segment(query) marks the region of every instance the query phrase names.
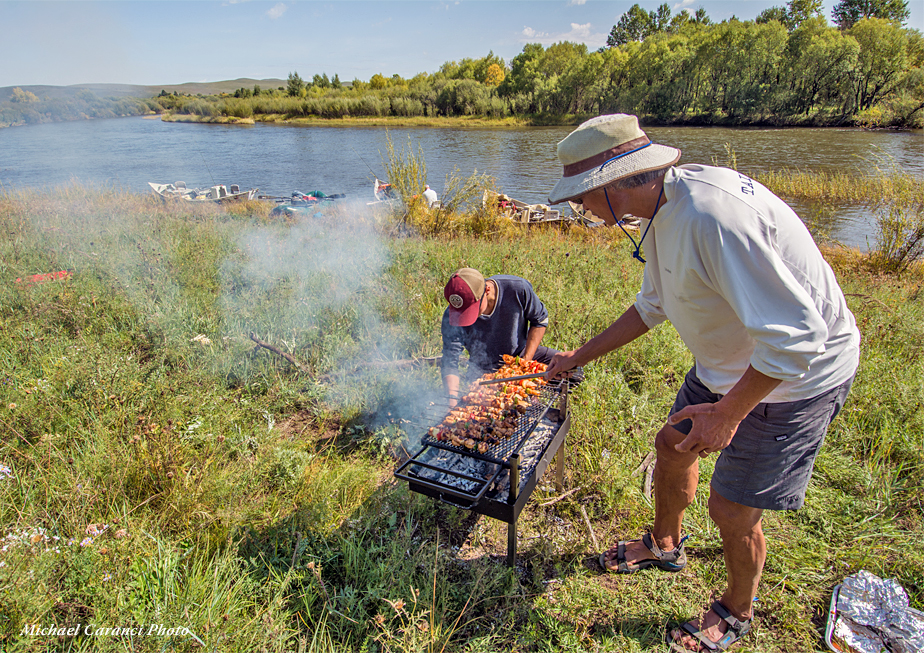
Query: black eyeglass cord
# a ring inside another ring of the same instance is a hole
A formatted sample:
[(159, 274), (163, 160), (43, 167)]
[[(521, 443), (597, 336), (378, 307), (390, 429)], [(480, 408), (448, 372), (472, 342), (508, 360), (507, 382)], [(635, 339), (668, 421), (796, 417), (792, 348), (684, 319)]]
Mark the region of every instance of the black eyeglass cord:
[(632, 257), (645, 264), (646, 260), (641, 256), (640, 249), (656, 214), (659, 208), (660, 201), (663, 195), (663, 184), (655, 205), (654, 211), (638, 244), (623, 226), (625, 221), (616, 217), (611, 205), (606, 188), (603, 188), (609, 209), (616, 223), (629, 239), (635, 247), (635, 251), (632, 253)]

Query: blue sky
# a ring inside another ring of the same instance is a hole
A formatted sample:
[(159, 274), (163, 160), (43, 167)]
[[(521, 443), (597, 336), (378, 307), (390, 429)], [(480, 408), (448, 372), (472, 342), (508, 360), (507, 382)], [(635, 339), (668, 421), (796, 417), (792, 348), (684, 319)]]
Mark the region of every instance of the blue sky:
[[(249, 78), (285, 78), (292, 70), (310, 79), (315, 73), (338, 74), (342, 80), (368, 80), (374, 73), (410, 77), (420, 72), (433, 73), (446, 61), (480, 57), (491, 51), (509, 62), (529, 42), (549, 44), (563, 40), (586, 43), (592, 50), (604, 44), (608, 32), (633, 1), (563, 0), (471, 0), (433, 1), (285, 0), (278, 2), (230, 0), (106, 1), (0, 1), (0, 87), (39, 84), (118, 83), (157, 85)], [(765, 7), (785, 5), (785, 0), (680, 0), (668, 3), (674, 13), (704, 7), (714, 22), (729, 18), (754, 19)], [(909, 27), (924, 29), (924, 2), (912, 0)], [(825, 0), (825, 14), (829, 21), (834, 0)], [(647, 9), (655, 9), (661, 2), (638, 2)]]

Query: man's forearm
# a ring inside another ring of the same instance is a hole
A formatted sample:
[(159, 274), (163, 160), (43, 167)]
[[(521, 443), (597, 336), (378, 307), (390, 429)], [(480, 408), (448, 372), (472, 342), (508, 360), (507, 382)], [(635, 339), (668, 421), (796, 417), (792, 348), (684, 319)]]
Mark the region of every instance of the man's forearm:
[(455, 406), (455, 400), (457, 400), (459, 396), (460, 376), (453, 374), (448, 374), (443, 377), (444, 387), (450, 404)]
[(734, 419), (740, 422), (780, 384), (781, 380), (770, 377), (749, 366), (741, 378), (715, 406), (720, 409)]
[(538, 347), (548, 327), (540, 326), (535, 326), (528, 329), (524, 351), (521, 357), (526, 360), (532, 360), (534, 357)]

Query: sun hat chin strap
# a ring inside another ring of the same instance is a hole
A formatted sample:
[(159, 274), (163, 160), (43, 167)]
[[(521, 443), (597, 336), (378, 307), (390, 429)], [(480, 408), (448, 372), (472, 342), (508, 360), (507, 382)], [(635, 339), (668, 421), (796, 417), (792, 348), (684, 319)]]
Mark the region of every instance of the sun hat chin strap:
[(644, 264), (648, 262), (640, 255), (640, 248), (646, 236), (656, 214), (659, 208), (660, 202), (663, 196), (663, 186), (662, 184), (655, 206), (653, 213), (639, 242), (637, 243), (623, 226), (625, 221), (616, 217), (611, 205), (606, 188), (604, 186), (604, 193), (607, 201), (608, 207), (616, 223), (635, 246), (635, 250), (631, 256)]

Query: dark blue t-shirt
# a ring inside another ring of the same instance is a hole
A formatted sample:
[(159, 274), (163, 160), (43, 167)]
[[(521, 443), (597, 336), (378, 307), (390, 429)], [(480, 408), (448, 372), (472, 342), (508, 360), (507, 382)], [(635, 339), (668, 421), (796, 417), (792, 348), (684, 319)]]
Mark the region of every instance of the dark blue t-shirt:
[(492, 314), (479, 316), (475, 323), (467, 327), (454, 327), (450, 325), (448, 308), (444, 313), (441, 326), (443, 345), (441, 368), (442, 375), (452, 374), (459, 375), (459, 359), (463, 349), (469, 352), (469, 365), (465, 378), (471, 382), (485, 373), (497, 370), (502, 364), (502, 354), (521, 355), (525, 349), (527, 332), (532, 326), (548, 327), (548, 311), (533, 289), (529, 281), (512, 275), (496, 275), (488, 279), (496, 283), (498, 295)]

